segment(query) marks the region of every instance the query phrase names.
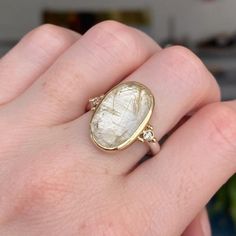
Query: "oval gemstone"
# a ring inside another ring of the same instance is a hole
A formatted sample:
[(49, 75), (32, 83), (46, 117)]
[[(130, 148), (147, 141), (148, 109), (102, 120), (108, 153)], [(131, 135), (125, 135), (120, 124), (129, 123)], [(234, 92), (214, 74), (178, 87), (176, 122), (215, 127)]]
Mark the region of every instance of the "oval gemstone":
[(142, 85), (136, 82), (129, 82), (127, 83), (123, 83), (117, 86), (107, 93), (101, 102), (96, 109), (94, 114), (90, 123), (91, 133), (92, 138), (95, 143), (100, 147), (107, 150), (113, 150), (122, 149), (126, 147), (131, 143), (135, 141), (138, 136), (148, 123), (151, 116), (154, 105), (154, 99), (149, 89)]

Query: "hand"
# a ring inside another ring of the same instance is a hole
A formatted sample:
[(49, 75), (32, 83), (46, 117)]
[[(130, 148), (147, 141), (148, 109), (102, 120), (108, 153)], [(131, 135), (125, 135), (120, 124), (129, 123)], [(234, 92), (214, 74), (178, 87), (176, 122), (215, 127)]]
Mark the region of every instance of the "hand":
[[(59, 235), (104, 236), (163, 236), (190, 235), (206, 236), (210, 234), (208, 219), (203, 209), (209, 200), (224, 183), (236, 172), (236, 102), (221, 103), (219, 88), (213, 77), (196, 56), (187, 49), (178, 46), (162, 49), (151, 39), (139, 31), (115, 22), (108, 21), (97, 25), (82, 36), (60, 27), (45, 25), (34, 30), (23, 38), (17, 46), (1, 59), (0, 64), (0, 222), (0, 235), (9, 236)], [(111, 154), (98, 149), (91, 141), (89, 134), (89, 121), (93, 112), (85, 112), (89, 98), (101, 95), (120, 82), (128, 80), (139, 81), (151, 89), (156, 99), (156, 107), (152, 119), (152, 123), (159, 140), (170, 131), (171, 133), (158, 155), (137, 166), (149, 147), (138, 141), (125, 150)], [(183, 124), (178, 123), (189, 113), (195, 114)]]

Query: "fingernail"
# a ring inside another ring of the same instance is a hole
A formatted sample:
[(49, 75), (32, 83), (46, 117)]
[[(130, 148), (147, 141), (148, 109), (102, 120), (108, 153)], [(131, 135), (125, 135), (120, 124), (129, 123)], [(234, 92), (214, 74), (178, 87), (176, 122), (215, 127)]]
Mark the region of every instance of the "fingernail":
[(201, 219), (201, 225), (204, 236), (211, 236), (211, 228), (209, 219), (207, 211), (203, 211)]

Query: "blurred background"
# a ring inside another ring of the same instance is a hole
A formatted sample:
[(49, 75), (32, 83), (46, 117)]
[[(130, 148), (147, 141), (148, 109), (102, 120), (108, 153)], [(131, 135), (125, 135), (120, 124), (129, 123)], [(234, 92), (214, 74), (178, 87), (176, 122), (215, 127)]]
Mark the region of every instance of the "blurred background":
[[(83, 33), (96, 23), (108, 19), (116, 20), (138, 28), (152, 36), (155, 40), (163, 46), (175, 44), (183, 45), (191, 49), (202, 59), (209, 69), (215, 76), (221, 87), (223, 100), (236, 99), (236, 0), (118, 0), (39, 0), (0, 0), (0, 58), (18, 42), (22, 36), (32, 29), (43, 23), (51, 23), (67, 27), (79, 32)], [(212, 223), (214, 236), (236, 236), (236, 176), (226, 184), (212, 200), (208, 206)]]

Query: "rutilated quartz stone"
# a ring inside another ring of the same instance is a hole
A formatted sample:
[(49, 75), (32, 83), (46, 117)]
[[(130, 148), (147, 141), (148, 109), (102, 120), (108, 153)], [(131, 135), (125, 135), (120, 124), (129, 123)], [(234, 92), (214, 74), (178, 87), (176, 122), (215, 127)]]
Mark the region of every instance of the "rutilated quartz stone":
[(91, 133), (92, 138), (95, 143), (100, 147), (104, 149), (111, 150), (121, 149), (127, 146), (136, 139), (139, 135), (138, 131), (144, 129), (148, 122), (151, 116), (154, 105), (154, 100), (153, 96), (149, 90), (141, 84), (134, 82), (129, 82), (127, 83), (123, 83), (117, 86), (107, 93), (100, 104), (97, 107), (90, 123)]

